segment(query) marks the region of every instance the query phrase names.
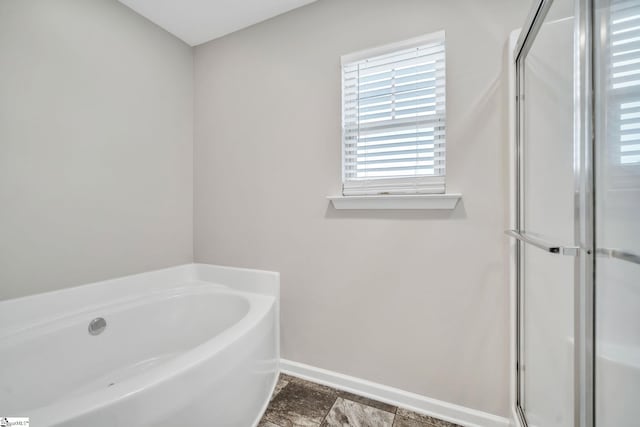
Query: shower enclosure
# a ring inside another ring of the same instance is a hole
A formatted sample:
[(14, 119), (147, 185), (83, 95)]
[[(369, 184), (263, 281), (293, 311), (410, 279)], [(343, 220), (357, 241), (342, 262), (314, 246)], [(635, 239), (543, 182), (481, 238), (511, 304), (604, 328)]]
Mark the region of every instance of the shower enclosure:
[(537, 2), (515, 46), (515, 172), (513, 229), (507, 233), (514, 238), (516, 297), (515, 414), (520, 425), (534, 427), (623, 427), (640, 425), (640, 0), (544, 0)]

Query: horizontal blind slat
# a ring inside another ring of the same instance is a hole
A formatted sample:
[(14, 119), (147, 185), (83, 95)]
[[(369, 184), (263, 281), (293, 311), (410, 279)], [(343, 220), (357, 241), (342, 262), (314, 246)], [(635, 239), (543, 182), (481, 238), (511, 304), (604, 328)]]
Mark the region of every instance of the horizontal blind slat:
[(408, 159), (423, 155), (432, 157), (437, 155), (432, 148), (418, 148), (414, 149), (392, 150), (387, 151), (375, 152), (363, 152), (359, 151), (346, 154), (350, 157), (367, 159), (388, 158), (404, 158)]
[(371, 134), (391, 129), (399, 131), (407, 129), (411, 129), (430, 128), (438, 126), (444, 126), (444, 116), (437, 114), (431, 114), (431, 115), (403, 118), (363, 124), (361, 123), (356, 127), (345, 129), (347, 134), (352, 133), (363, 135)]

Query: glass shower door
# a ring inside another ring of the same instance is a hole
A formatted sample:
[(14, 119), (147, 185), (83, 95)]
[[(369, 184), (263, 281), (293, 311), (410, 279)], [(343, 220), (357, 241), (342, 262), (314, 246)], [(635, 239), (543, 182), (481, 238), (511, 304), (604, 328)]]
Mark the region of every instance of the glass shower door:
[(597, 0), (595, 12), (596, 34), (601, 35), (595, 42), (595, 70), (596, 100), (595, 107), (596, 141), (595, 147), (596, 163), (596, 241), (597, 247), (595, 287), (596, 291), (595, 374), (596, 426), (632, 427), (640, 424), (640, 177), (640, 0)]
[(517, 61), (519, 103), (518, 222), (516, 233), (519, 247), (518, 278), (519, 307), (518, 402), (521, 416), (529, 427), (574, 427), (573, 374), (574, 293), (575, 249), (574, 162), (574, 37), (573, 0), (555, 0), (545, 3)]
[(640, 257), (640, 0), (540, 0), (525, 33), (519, 42), (516, 62), (517, 84), (517, 210), (516, 229), (510, 233), (518, 239), (517, 249), (517, 407), (522, 423), (527, 426), (630, 427), (640, 425)]

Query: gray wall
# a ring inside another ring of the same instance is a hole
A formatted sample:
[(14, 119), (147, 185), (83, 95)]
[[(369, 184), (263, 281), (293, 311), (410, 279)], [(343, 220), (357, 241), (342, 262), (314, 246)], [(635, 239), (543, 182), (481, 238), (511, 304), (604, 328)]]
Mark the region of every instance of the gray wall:
[(0, 300), (192, 261), (192, 211), (193, 57), (189, 47), (114, 0), (0, 0), (0, 202)]
[[(507, 249), (503, 231), (507, 224), (507, 76), (505, 49), (509, 32), (523, 23), (530, 1), (478, 0), (324, 0), (195, 48), (195, 259), (200, 262), (270, 269), (282, 272), (282, 357), (347, 374), (500, 415), (508, 416), (509, 343), (508, 288), (506, 272)], [(445, 28), (447, 40), (447, 169), (448, 191), (464, 193), (463, 201), (454, 212), (405, 212), (335, 211), (324, 196), (340, 193), (340, 55)]]

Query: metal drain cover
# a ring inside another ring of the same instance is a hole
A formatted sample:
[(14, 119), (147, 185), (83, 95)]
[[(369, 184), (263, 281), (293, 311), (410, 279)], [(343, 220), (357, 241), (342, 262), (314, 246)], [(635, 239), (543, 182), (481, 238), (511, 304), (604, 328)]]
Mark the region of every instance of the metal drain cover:
[(89, 323), (88, 330), (88, 332), (92, 335), (98, 335), (103, 332), (106, 327), (106, 321), (103, 317), (99, 317), (94, 319)]

